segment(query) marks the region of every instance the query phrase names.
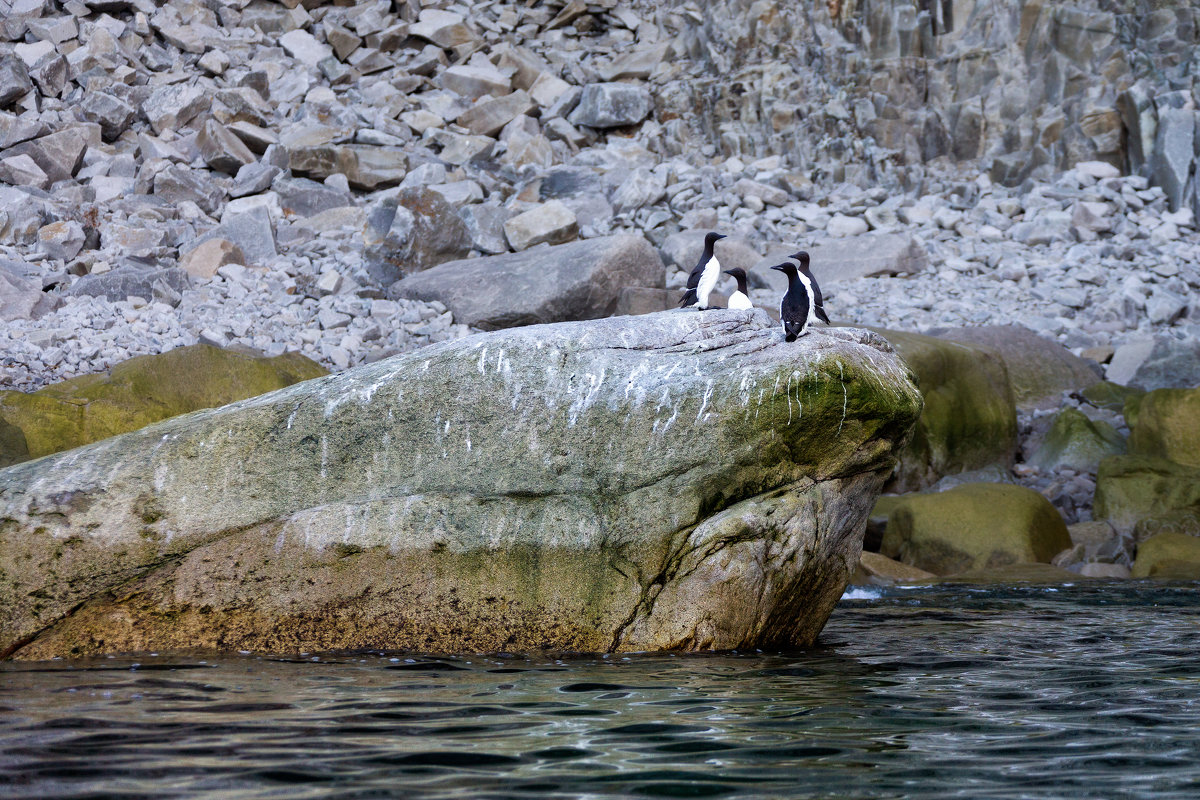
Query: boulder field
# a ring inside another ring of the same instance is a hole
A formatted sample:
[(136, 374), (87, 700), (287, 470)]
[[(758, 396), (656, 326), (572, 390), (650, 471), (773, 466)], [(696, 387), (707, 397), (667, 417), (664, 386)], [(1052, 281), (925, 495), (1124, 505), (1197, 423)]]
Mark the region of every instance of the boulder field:
[(30, 659), (180, 648), (269, 651), (387, 648), (440, 652), (526, 650), (620, 651), (806, 645), (814, 641), (858, 563), (866, 517), (920, 413), (922, 400), (905, 365), (879, 335), (858, 329), (819, 329), (790, 344), (763, 311), (677, 312), (525, 327), (448, 342), (211, 410), (200, 411), (0, 472), (0, 654)]

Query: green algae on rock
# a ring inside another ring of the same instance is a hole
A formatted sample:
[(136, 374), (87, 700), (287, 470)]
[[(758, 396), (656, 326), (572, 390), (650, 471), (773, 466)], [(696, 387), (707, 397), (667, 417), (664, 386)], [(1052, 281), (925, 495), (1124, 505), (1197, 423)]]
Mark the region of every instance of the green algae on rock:
[(205, 345), (192, 345), (157, 355), (138, 356), (116, 365), (109, 372), (76, 377), (28, 394), (15, 391), (0, 392), (0, 431), (6, 423), (22, 432), (26, 451), (10, 450), (9, 438), (0, 432), (0, 465), (36, 458), (130, 431), (176, 415), (227, 404), (327, 374), (323, 368), (300, 353), (288, 353), (271, 359)]
[(914, 372), (924, 401), (924, 408), (911, 442), (902, 455), (899, 467), (887, 491), (908, 492), (931, 486), (944, 476), (978, 469), (998, 463), (1010, 467), (1014, 461), (1018, 440), (1015, 402), (1004, 361), (986, 349), (913, 333), (879, 330)]
[(1182, 465), (1160, 458), (1138, 455), (1125, 455), (1106, 458), (1100, 464), (1097, 475), (1093, 509), (1094, 518), (1108, 521), (1122, 535), (1132, 534), (1139, 521), (1164, 515), (1169, 512), (1200, 507), (1200, 469)]
[(1058, 511), (1039, 492), (1016, 485), (978, 483), (963, 485), (944, 492), (906, 496), (891, 511), (881, 549), (884, 555), (940, 575), (945, 575), (1026, 562), (1048, 562), (1060, 552), (1071, 547), (1068, 531)]
[(518, 328), (437, 345), (216, 409), (203, 411), (0, 472), (0, 639), (0, 649), (20, 659), (190, 647), (279, 651), (377, 647), (447, 652), (543, 649), (601, 651), (803, 645), (814, 641), (858, 561), (866, 517), (920, 411), (921, 400), (905, 366), (881, 337), (859, 329), (816, 331), (789, 345), (762, 311), (679, 312)]
[(1156, 534), (1140, 544), (1131, 572), (1133, 578), (1154, 577), (1168, 579), (1200, 580), (1200, 537), (1168, 532)]
[(1065, 467), (1084, 472), (1095, 472), (1103, 458), (1126, 453), (1126, 442), (1114, 426), (1107, 422), (1092, 420), (1078, 409), (1067, 407), (1056, 414), (1046, 435), (1038, 449), (1027, 462), (1041, 469), (1050, 470)]
[(1138, 402), (1134, 421), (1130, 421), (1131, 429), (1129, 448), (1135, 454), (1161, 457), (1185, 466), (1200, 467), (1200, 388), (1187, 389), (1159, 389), (1142, 396)]

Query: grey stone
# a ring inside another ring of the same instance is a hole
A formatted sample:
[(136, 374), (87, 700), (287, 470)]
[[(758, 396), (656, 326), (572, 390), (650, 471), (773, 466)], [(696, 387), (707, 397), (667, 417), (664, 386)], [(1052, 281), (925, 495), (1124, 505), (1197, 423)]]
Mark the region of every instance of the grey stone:
[(1, 153), (0, 158), (9, 158), (22, 154), (27, 155), (45, 172), (51, 183), (71, 179), (80, 168), (87, 149), (87, 142), (83, 133), (77, 129), (66, 129), (20, 144)]
[(447, 163), (458, 166), (485, 162), (490, 158), (496, 147), (496, 141), (489, 137), (460, 134), (449, 131), (438, 130), (433, 133), (433, 140), (442, 145), (441, 159)]
[(364, 232), (368, 273), (383, 287), (406, 275), (427, 269), (443, 262), (465, 257), (473, 246), (470, 232), (449, 203), (438, 193), (424, 187), (406, 188), (372, 206), (368, 213), (368, 222)]
[(427, 40), (441, 48), (450, 49), (461, 47), (470, 47), (479, 41), (479, 37), (466, 24), (462, 16), (453, 12), (430, 8), (421, 9), (417, 22), (409, 24), (409, 34)]
[(297, 174), (322, 179), (338, 174), (343, 174), (354, 188), (369, 191), (399, 184), (404, 178), (407, 168), (407, 154), (403, 148), (362, 145), (322, 145), (309, 147), (288, 147), (290, 169)]
[[(864, 332), (818, 333), (787, 347), (766, 315), (754, 312), (664, 314), (516, 330), (439, 345), (223, 407), (179, 417), (80, 449), (9, 467), (2, 474), (0, 566), (8, 577), (1, 590), (0, 648), (26, 659), (186, 648), (285, 652), (377, 648), (436, 652), (787, 649), (811, 645), (836, 604), (858, 559), (863, 524), (921, 404), (903, 366), (878, 338)], [(796, 398), (769, 389), (790, 379), (805, 386), (803, 424), (788, 416)], [(853, 375), (854, 402), (844, 404), (838, 373)], [(71, 559), (46, 560), (67, 540), (78, 541)], [(117, 591), (138, 575), (137, 593)], [(834, 448), (827, 431), (844, 429)]]
[(511, 81), (497, 70), (467, 65), (449, 67), (438, 76), (438, 82), (444, 88), (461, 96), (472, 100), (485, 95), (502, 96), (511, 92)]
[(181, 84), (168, 84), (155, 89), (141, 105), (141, 110), (157, 135), (169, 130), (174, 131), (211, 107), (211, 96), (195, 85)]
[(612, 195), (612, 205), (615, 213), (626, 213), (658, 202), (665, 196), (666, 182), (664, 174), (643, 168), (637, 168), (631, 172)]
[(65, 261), (69, 261), (77, 256), (83, 247), (85, 240), (85, 234), (82, 226), (79, 222), (72, 220), (51, 223), (41, 228), (38, 233), (39, 245), (41, 251), (48, 257)]
[(204, 170), (194, 170), (182, 165), (171, 165), (156, 174), (153, 181), (154, 194), (167, 202), (176, 203), (187, 200), (194, 202), (207, 213), (213, 214), (225, 199), (225, 190)]
[(617, 56), (610, 65), (599, 68), (600, 76), (606, 81), (610, 82), (633, 78), (638, 79), (648, 79), (666, 56), (670, 48), (669, 43), (664, 42), (638, 48), (632, 51)]
[(1143, 363), (1148, 359), (1155, 346), (1154, 338), (1150, 337), (1134, 338), (1117, 347), (1106, 369), (1105, 376), (1108, 381), (1124, 386), (1129, 386)]
[(776, 187), (756, 181), (744, 178), (738, 180), (734, 185), (733, 190), (743, 197), (759, 197), (766, 205), (782, 206), (787, 204), (791, 199), (787, 192)]
[(280, 176), (272, 183), (272, 189), (278, 196), (281, 207), (285, 214), (298, 217), (309, 217), (332, 209), (353, 206), (356, 202), (351, 194), (309, 179)]
[(505, 253), (510, 250), (504, 231), (504, 224), (515, 212), (496, 203), (484, 203), (467, 205), (459, 209), (458, 214), (463, 221), (471, 237), (473, 247), (483, 253), (490, 255)]
[(245, 258), (241, 263), (253, 266), (262, 266), (278, 254), (274, 227), (268, 209), (261, 204), (240, 210), (227, 209), (223, 215), (219, 226), (213, 230), (209, 236), (231, 242), (241, 250)]
[(282, 173), (279, 168), (267, 163), (257, 161), (253, 163), (245, 164), (239, 168), (234, 178), (234, 182), (229, 191), (230, 196), (235, 198), (262, 193), (271, 188), (273, 181)]
[(455, 121), (472, 134), (493, 137), (508, 123), (532, 110), (534, 105), (529, 95), (522, 89), (503, 96), (478, 102), (458, 117)]
[(627, 286), (662, 288), (663, 272), (657, 253), (641, 236), (625, 234), (488, 257), (449, 262), (399, 281), (390, 290), (400, 298), (442, 302), (453, 314), (455, 321), (487, 330), (546, 322), (597, 318), (611, 315), (616, 309), (621, 290)]
[(1153, 172), (1155, 180), (1165, 191), (1170, 209), (1174, 211), (1183, 207), (1187, 197), (1189, 176), (1195, 156), (1196, 112), (1190, 108), (1163, 107), (1159, 109), (1157, 130), (1153, 160)]
[(575, 125), (582, 125), (594, 128), (610, 128), (636, 124), (647, 118), (653, 109), (653, 100), (647, 88), (626, 83), (595, 83), (584, 86), (578, 104), (568, 117), (568, 121)]
[(151, 299), (156, 298), (162, 291), (155, 286), (160, 282), (175, 292), (182, 292), (189, 286), (188, 274), (181, 268), (162, 269), (154, 267), (129, 266), (119, 266), (105, 273), (84, 275), (74, 282), (66, 294), (73, 296), (83, 296), (105, 297), (111, 301), (122, 301), (131, 295)]
[(0, 181), (15, 186), (27, 186), (42, 189), (48, 188), (50, 184), (49, 178), (37, 163), (27, 154), (22, 154), (0, 159)]
[(329, 46), (318, 41), (307, 31), (296, 29), (288, 32), (279, 37), (278, 41), (281, 47), (293, 58), (309, 67), (316, 67), (321, 61), (332, 56), (333, 52)]
[[(1153, 338), (1153, 344), (1146, 358), (1137, 367), (1127, 385), (1149, 391), (1165, 388), (1189, 388), (1200, 387), (1200, 342), (1194, 339), (1180, 340), (1168, 335), (1161, 334)], [(1115, 364), (1122, 348), (1118, 349), (1111, 362)], [(1112, 373), (1112, 364), (1108, 370)], [(1115, 378), (1108, 377), (1116, 382)]]
[(20, 143), (46, 135), (49, 131), (45, 123), (39, 119), (31, 119), (0, 111), (0, 151)]
[(137, 113), (133, 106), (116, 96), (103, 92), (88, 92), (79, 107), (80, 116), (86, 120), (100, 125), (103, 138), (111, 142), (127, 130), (135, 118)]
[(227, 240), (219, 238), (209, 238), (193, 246), (181, 255), (179, 265), (189, 276), (206, 280), (212, 278), (222, 266), (229, 264), (243, 264), (247, 261), (245, 255), (237, 245)]
[(514, 250), (520, 251), (539, 244), (560, 244), (575, 238), (578, 234), (578, 221), (573, 211), (560, 201), (552, 200), (511, 217), (504, 224), (504, 229), (507, 240)]
[(224, 126), (215, 120), (209, 119), (202, 126), (196, 138), (196, 144), (205, 162), (211, 168), (230, 175), (236, 175), (241, 168), (256, 162), (256, 158), (249, 148), (236, 136)]
[(430, 185), (429, 188), (439, 194), (452, 206), (459, 207), (482, 201), (484, 194), (482, 187), (474, 181), (468, 180), (463, 180), (447, 183)]
[(14, 101), (31, 91), (33, 87), (26, 65), (19, 59), (10, 55), (0, 55), (0, 108), (4, 108)]
[[(929, 258), (922, 244), (909, 233), (866, 233), (858, 236), (824, 239), (814, 243), (806, 248), (810, 255), (811, 270), (821, 286), (875, 276), (922, 273), (929, 265)], [(755, 264), (753, 270), (777, 291), (786, 291), (786, 277), (768, 268), (779, 262), (778, 256), (774, 255)]]
[(27, 320), (38, 319), (61, 305), (61, 299), (54, 295), (43, 292), (39, 283), (25, 274), (18, 264), (0, 259), (0, 321)]

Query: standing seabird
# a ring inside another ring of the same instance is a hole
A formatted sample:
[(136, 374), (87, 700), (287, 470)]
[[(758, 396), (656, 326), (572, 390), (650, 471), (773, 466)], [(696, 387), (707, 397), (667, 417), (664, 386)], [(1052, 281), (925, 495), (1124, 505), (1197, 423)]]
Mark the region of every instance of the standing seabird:
[(807, 281), (811, 286), (814, 301), (810, 313), (810, 324), (813, 316), (827, 324), (831, 323), (823, 307), (823, 297), (815, 277), (809, 267), (810, 260), (808, 252), (800, 251), (788, 257), (798, 262), (801, 279)]
[(796, 265), (790, 261), (775, 265), (769, 268), (784, 273), (788, 278), (789, 286), (780, 302), (780, 317), (785, 335), (785, 341), (791, 342), (805, 333), (812, 317), (812, 310), (815, 300), (813, 293), (813, 284), (803, 279), (797, 271)]
[(726, 236), (718, 233), (712, 232), (705, 235), (703, 252), (698, 262), (689, 275), (687, 289), (680, 302), (680, 307), (686, 307), (697, 304), (702, 311), (708, 308), (709, 295), (718, 281), (721, 270), (720, 264), (714, 253), (715, 242)]
[(753, 307), (748, 295), (746, 282), (747, 278), (745, 271), (741, 267), (736, 267), (723, 272), (734, 277), (737, 283), (737, 290), (731, 294), (728, 300), (727, 307), (731, 309), (747, 310)]

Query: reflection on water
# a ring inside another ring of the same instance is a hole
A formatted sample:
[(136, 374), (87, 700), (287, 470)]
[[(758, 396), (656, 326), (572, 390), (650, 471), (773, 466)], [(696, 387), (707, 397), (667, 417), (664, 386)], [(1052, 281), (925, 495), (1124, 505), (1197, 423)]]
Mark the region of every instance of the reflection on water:
[(1196, 798), (1200, 787), (1200, 586), (1126, 583), (1083, 587), (995, 590), (956, 586), (866, 593), (839, 606), (815, 650), (790, 654), (651, 655), (598, 657), (508, 656), (433, 658), (377, 653), (286, 658), (149, 656), (140, 659), (0, 664), (0, 797), (165, 797), (206, 795), (225, 798), (390, 797), (422, 798), (711, 797), (1097, 797)]

